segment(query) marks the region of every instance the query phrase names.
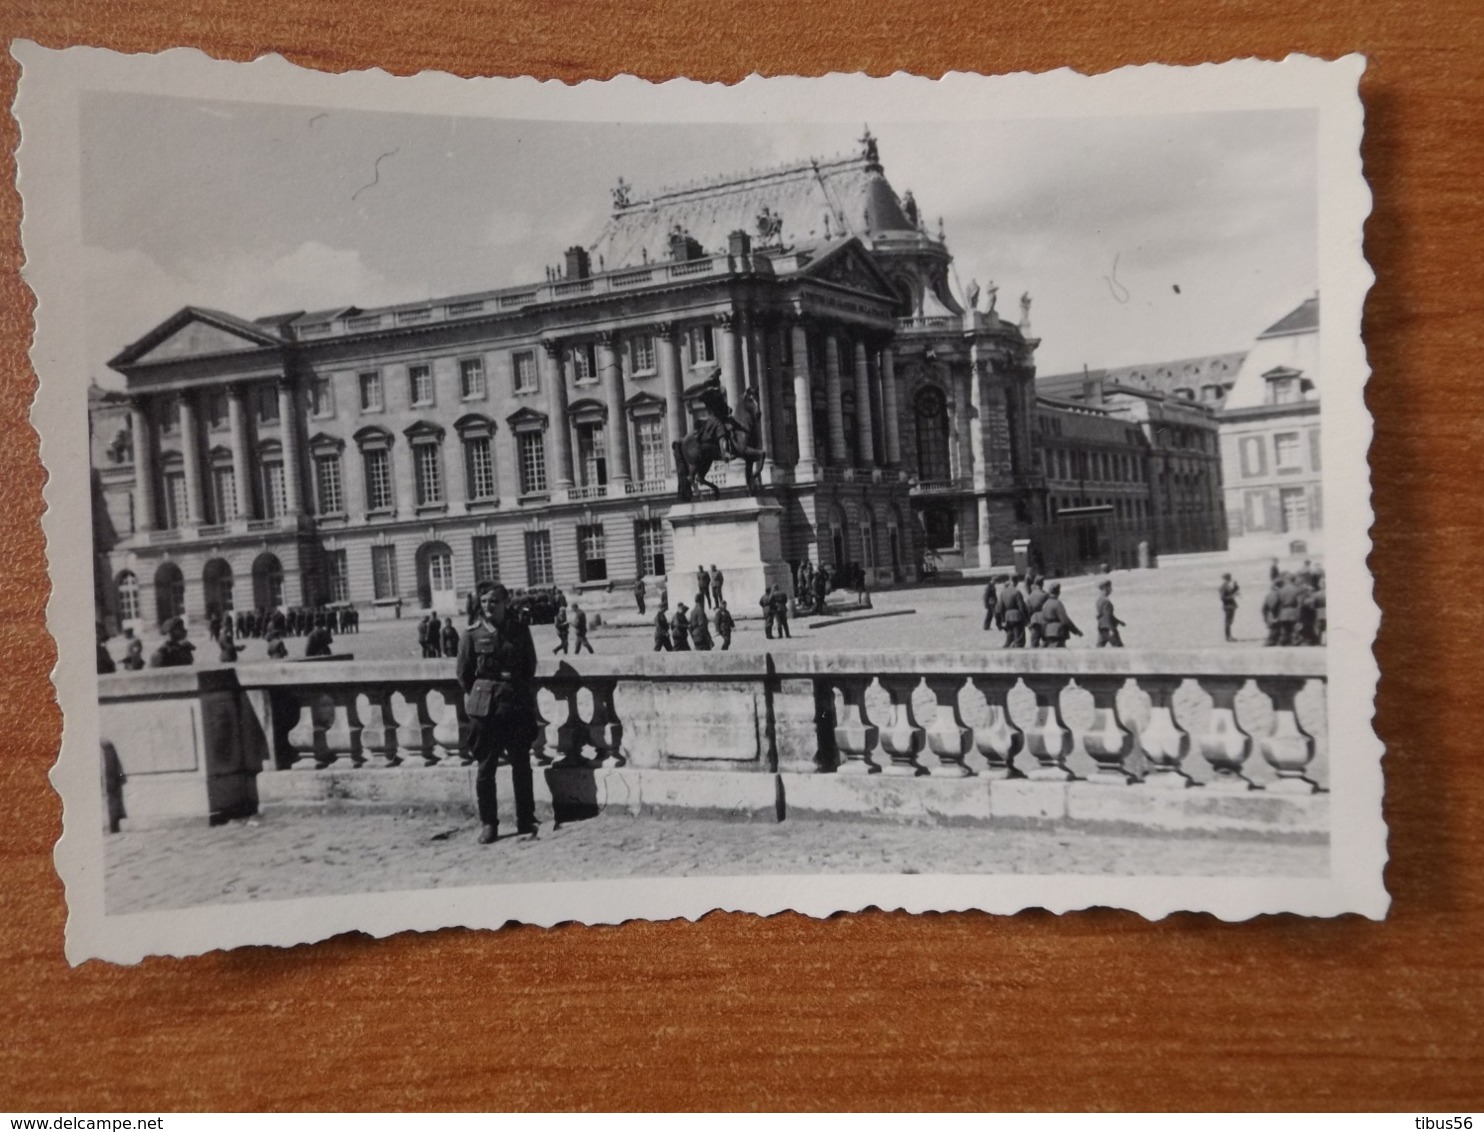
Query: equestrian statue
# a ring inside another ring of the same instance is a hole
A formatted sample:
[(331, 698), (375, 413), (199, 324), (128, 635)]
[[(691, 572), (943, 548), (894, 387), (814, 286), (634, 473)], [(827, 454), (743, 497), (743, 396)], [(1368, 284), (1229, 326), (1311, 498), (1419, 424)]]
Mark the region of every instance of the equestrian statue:
[(744, 461), (747, 491), (756, 497), (761, 491), (759, 473), (765, 454), (761, 444), (761, 415), (756, 389), (750, 388), (745, 391), (735, 412), (730, 407), (717, 374), (702, 385), (699, 399), (709, 414), (695, 429), (673, 444), (677, 474), (679, 499), (690, 502), (696, 488), (704, 484), (716, 498), (721, 494), (718, 486), (705, 478), (713, 463), (720, 459), (740, 459)]

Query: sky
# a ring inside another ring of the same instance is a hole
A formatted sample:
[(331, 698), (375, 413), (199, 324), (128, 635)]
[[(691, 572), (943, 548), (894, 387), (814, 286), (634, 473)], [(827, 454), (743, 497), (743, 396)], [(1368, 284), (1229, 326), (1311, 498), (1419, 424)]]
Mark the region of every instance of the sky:
[[(821, 122), (802, 127), (736, 122), (693, 124), (534, 122), (219, 102), (114, 93), (88, 96), (82, 107), (82, 200), (88, 361), (92, 377), (119, 388), (106, 360), (185, 304), (214, 307), (248, 318), (286, 311), (421, 300), (542, 280), (569, 245), (593, 242), (610, 212), (612, 187), (622, 175), (640, 195), (663, 186), (768, 165), (856, 152), (861, 123)], [(1316, 115), (1305, 110), (1008, 121), (872, 123), (886, 175), (899, 195), (911, 188), (933, 232), (941, 215), (960, 297), (973, 282), (998, 284), (1002, 314), (1028, 291), (1040, 374), (1159, 361), (1246, 348), (1259, 332), (1315, 291), (1317, 280)]]

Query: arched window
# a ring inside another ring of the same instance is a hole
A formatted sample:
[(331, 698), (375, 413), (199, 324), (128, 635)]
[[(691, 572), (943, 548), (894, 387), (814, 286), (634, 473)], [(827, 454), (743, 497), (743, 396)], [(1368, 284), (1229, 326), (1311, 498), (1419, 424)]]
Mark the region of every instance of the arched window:
[(183, 617), (185, 612), (185, 584), (183, 575), (179, 567), (173, 562), (165, 561), (157, 569), (155, 577), (157, 621), (161, 626), (178, 617)]
[(949, 426), (946, 400), (941, 389), (932, 384), (921, 389), (914, 400), (914, 412), (917, 447), (918, 478), (925, 482), (947, 480), (952, 478), (949, 442)]
[(284, 578), (282, 564), (276, 555), (270, 552), (264, 552), (255, 559), (252, 569), (254, 588), (254, 601), (257, 608), (271, 610), (281, 607), (284, 603)]
[(142, 616), (139, 587), (136, 575), (130, 569), (119, 572), (116, 581), (116, 588), (118, 595), (118, 609), (121, 622), (137, 621)]
[(230, 565), (225, 559), (215, 558), (206, 563), (202, 577), (206, 608), (209, 615), (213, 613), (220, 615), (230, 613), (234, 610), (233, 589), (233, 572)]

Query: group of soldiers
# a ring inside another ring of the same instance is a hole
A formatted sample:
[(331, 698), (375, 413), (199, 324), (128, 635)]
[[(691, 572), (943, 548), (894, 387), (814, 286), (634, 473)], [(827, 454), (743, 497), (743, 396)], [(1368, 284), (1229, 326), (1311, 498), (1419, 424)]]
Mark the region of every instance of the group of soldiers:
[(460, 634), (453, 624), (451, 617), (446, 617), (440, 622), (436, 613), (430, 612), (419, 621), (417, 629), (417, 636), (422, 657), (426, 659), (443, 657), (452, 658), (457, 656), (460, 639)]
[(261, 608), (224, 613), (214, 608), (208, 611), (208, 627), (211, 640), (219, 640), (223, 632), (234, 635), (239, 639), (267, 639), (271, 633), (284, 638), (308, 637), (317, 627), (324, 627), (334, 634), (359, 632), (359, 612), (354, 606), (318, 607), (308, 608), (295, 606), (288, 609), (269, 609)]
[(594, 651), (588, 639), (588, 620), (586, 612), (576, 603), (572, 603), (569, 611), (563, 594), (556, 607), (553, 624), (558, 636), (558, 645), (551, 651), (566, 654), (569, 650), (569, 635), (575, 633), (576, 643), (571, 652), (580, 654), (584, 646), (590, 654)]
[[(984, 630), (998, 629), (1005, 634), (1003, 648), (1063, 648), (1071, 636), (1084, 636), (1061, 601), (1061, 584), (1054, 582), (1048, 585), (1043, 576), (1002, 574), (993, 577), (984, 591)], [(1116, 616), (1111, 596), (1112, 580), (1104, 577), (1098, 584), (1099, 595), (1095, 608), (1098, 636), (1097, 647), (1124, 647), (1119, 629), (1126, 624)]]
[[(678, 602), (673, 615), (668, 612), (667, 600), (663, 598), (654, 618), (653, 651), (710, 651), (715, 648), (705, 607), (706, 599), (715, 595), (716, 590), (698, 592), (694, 604), (688, 608), (684, 602)], [(721, 638), (721, 651), (729, 650), (735, 626), (735, 621), (723, 598), (714, 602), (714, 622), (717, 636)]]
[[(275, 610), (260, 617), (255, 612), (247, 621), (238, 621), (248, 614), (236, 617), (214, 613), (208, 617), (208, 632), (217, 645), (221, 663), (236, 663), (242, 652), (241, 644), (250, 634), (234, 632), (237, 623), (257, 628), (251, 634), (265, 641), (268, 659), (287, 659), (289, 655), (286, 638), (292, 625), (294, 634), (305, 637), (304, 657), (311, 658), (332, 656), (333, 650), (333, 632), (330, 626), (331, 618), (324, 612), (298, 611), (306, 615), (292, 620), (284, 610)], [(190, 666), (194, 664), (196, 647), (190, 639), (184, 619), (177, 616), (162, 626), (163, 641), (145, 662), (143, 642), (126, 629), (126, 656), (116, 664), (106, 646), (107, 634), (101, 622), (97, 624), (97, 670), (99, 674), (112, 674), (121, 667), (127, 671), (149, 668)]]
[(1270, 588), (1263, 601), (1262, 612), (1267, 631), (1266, 646), (1317, 646), (1324, 643), (1327, 635), (1327, 597), (1323, 567), (1306, 560), (1300, 570), (1289, 572), (1280, 571), (1276, 558), (1270, 568)]

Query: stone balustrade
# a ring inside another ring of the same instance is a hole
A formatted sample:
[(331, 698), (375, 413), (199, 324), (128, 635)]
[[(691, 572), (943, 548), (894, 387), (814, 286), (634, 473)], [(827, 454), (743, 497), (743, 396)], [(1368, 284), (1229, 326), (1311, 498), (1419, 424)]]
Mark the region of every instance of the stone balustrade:
[[(533, 748), (534, 763), (554, 770), (624, 768), (812, 776), (857, 781), (941, 780), (938, 789), (1070, 784), (1118, 791), (1135, 785), (1167, 795), (1187, 790), (1213, 796), (1321, 793), (1329, 786), (1324, 650), (1233, 650), (1224, 652), (1044, 650), (1038, 651), (643, 654), (542, 661), (536, 680), (544, 727)], [(449, 660), (250, 665), (211, 674), (217, 698), (231, 683), (263, 736), (265, 772), (410, 770), (469, 766), (468, 723)], [(178, 674), (146, 672), (100, 678), (102, 738), (113, 743), (127, 772), (137, 746), (124, 707), (151, 696), (150, 682), (169, 678), (190, 694)]]

